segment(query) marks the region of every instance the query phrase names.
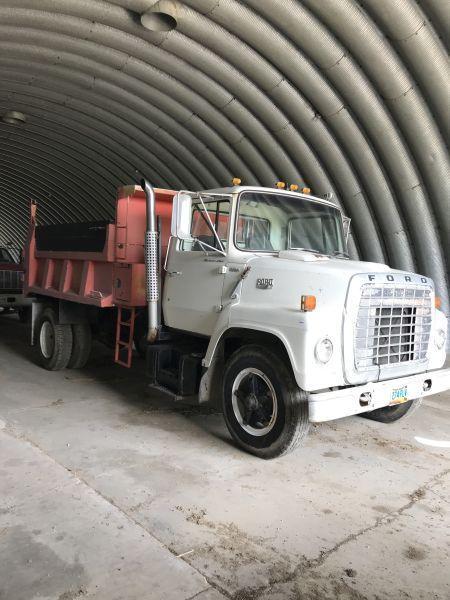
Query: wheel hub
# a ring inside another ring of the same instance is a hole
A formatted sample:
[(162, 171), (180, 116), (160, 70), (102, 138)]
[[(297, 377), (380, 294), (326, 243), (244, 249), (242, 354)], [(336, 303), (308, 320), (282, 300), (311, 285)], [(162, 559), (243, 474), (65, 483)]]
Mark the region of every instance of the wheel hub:
[(232, 401), (234, 414), (238, 423), (248, 433), (255, 436), (260, 436), (265, 435), (271, 431), (275, 423), (277, 416), (278, 406), (276, 394), (270, 379), (260, 370), (252, 368), (248, 368), (240, 372), (234, 382), (232, 392)]
[(40, 335), (40, 347), (42, 354), (44, 358), (49, 359), (53, 355), (55, 339), (54, 341), (54, 333), (52, 325), (49, 321), (44, 321), (41, 328)]

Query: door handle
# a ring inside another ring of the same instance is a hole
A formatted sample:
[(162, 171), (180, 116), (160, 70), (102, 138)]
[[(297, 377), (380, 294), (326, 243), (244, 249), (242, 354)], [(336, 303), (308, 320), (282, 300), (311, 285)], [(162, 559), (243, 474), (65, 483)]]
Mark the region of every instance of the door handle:
[(178, 275), (182, 275), (182, 272), (180, 271), (167, 271), (168, 275), (173, 276)]

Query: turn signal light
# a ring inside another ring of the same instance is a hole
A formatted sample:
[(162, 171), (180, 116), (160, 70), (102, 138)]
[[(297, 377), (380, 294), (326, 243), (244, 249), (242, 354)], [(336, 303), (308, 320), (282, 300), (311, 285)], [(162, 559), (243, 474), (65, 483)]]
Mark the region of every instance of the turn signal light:
[(285, 182), (279, 181), (276, 183), (276, 187), (280, 189), (284, 189), (286, 186)]
[(296, 191), (300, 188), (299, 187), (297, 184), (291, 184), (290, 186), (290, 190), (295, 192)]
[(233, 178), (232, 181), (233, 186), (239, 186), (241, 183), (241, 179), (239, 178)]
[(310, 194), (311, 193), (311, 189), (307, 187), (303, 187), (305, 188), (302, 188), (302, 193), (306, 194)]
[(301, 311), (304, 312), (309, 312), (315, 310), (316, 306), (316, 297), (313, 295), (302, 295), (301, 300)]
[(435, 299), (435, 307), (436, 309), (440, 309), (442, 304), (442, 301), (440, 297), (436, 296)]

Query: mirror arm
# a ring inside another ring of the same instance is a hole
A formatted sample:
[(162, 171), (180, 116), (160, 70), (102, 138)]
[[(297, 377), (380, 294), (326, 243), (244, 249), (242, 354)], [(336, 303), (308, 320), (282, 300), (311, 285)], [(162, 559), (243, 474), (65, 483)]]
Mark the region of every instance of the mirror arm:
[(223, 250), (213, 247), (208, 244), (204, 242), (203, 242), (197, 238), (193, 238), (202, 248), (203, 251), (206, 252), (205, 247), (210, 249), (215, 252), (218, 252), (224, 256), (226, 256), (226, 252)]
[[(224, 255), (226, 255), (226, 253), (222, 243), (214, 227), (210, 218), (207, 210), (203, 201), (201, 194), (198, 194), (201, 203), (204, 210), (210, 226), (218, 243), (220, 248), (219, 251)], [(216, 248), (214, 248), (214, 250), (219, 250)]]
[(163, 270), (167, 272), (167, 264), (171, 247), (172, 240), (174, 239), (174, 236), (171, 235), (169, 238), (164, 261)]

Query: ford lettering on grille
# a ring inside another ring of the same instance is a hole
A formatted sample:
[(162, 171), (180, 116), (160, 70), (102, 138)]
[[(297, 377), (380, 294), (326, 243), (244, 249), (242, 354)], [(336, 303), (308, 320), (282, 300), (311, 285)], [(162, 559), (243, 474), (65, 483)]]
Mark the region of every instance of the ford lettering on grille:
[(404, 286), (394, 283), (370, 283), (362, 285), (354, 339), (354, 353), (356, 369), (360, 371), (369, 370), (375, 366), (385, 367), (396, 366), (400, 363), (422, 362), (426, 360), (430, 337), (432, 314), (432, 289), (429, 285), (411, 284)]

